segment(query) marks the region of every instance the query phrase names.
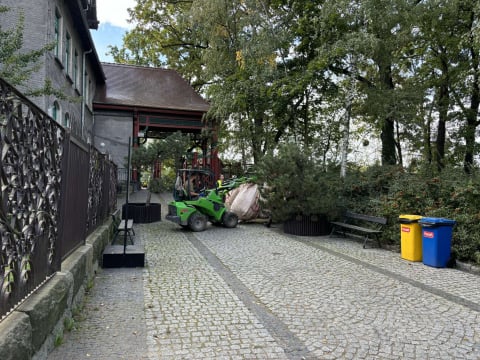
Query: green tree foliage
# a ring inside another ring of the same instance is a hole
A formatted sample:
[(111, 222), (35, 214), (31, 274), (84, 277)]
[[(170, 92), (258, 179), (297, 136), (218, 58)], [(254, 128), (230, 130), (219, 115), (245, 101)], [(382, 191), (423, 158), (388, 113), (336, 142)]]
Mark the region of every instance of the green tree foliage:
[[(350, 129), (352, 139), (362, 139), (364, 144), (380, 143), (380, 152), (379, 165), (367, 169), (351, 164), (337, 204), (391, 217), (392, 222), (401, 212), (414, 212), (432, 216), (458, 217), (461, 221), (455, 241), (455, 250), (461, 258), (472, 258), (479, 252), (477, 236), (468, 237), (465, 229), (476, 224), (477, 210), (467, 205), (464, 213), (460, 204), (477, 203), (475, 161), (479, 148), (475, 136), (479, 126), (480, 82), (480, 2), (468, 0), (341, 0), (335, 1), (317, 0), (140, 0), (130, 15), (137, 25), (126, 37), (123, 49), (113, 49), (117, 61), (175, 68), (209, 99), (212, 105), (209, 116), (220, 121), (224, 145), (254, 160), (265, 181), (275, 190), (267, 200), (283, 219), (289, 211), (309, 211), (325, 197), (325, 188), (336, 189), (340, 181), (330, 181), (314, 187), (320, 172), (336, 175), (344, 149), (354, 151), (352, 144), (341, 145)], [(398, 229), (393, 222), (385, 236), (398, 238)], [(462, 166), (468, 175), (459, 176), (458, 166)]]
[(354, 131), (367, 131), (362, 137), (379, 139), (381, 146), (381, 159), (383, 165), (404, 164), (404, 151), (421, 153), (427, 161), (436, 163), (439, 168), (462, 157), (466, 170), (471, 166), (476, 153), (475, 132), (478, 127), (479, 95), (479, 3), (466, 0), (371, 0), (367, 1), (249, 0), (194, 0), (181, 2), (170, 0), (139, 0), (130, 17), (138, 25), (125, 37), (124, 48), (112, 48), (116, 61), (152, 65), (163, 65), (175, 68), (212, 101), (211, 115), (221, 120), (228, 144), (253, 155), (255, 162), (281, 142), (292, 140), (312, 148), (328, 143), (329, 152), (335, 154), (344, 129), (338, 125), (350, 97), (353, 101), (350, 115)]
[(136, 167), (144, 171), (153, 171), (156, 161), (165, 161), (175, 159), (179, 161), (181, 157), (185, 152), (189, 144), (189, 137), (179, 132), (175, 132), (162, 139), (155, 139), (143, 145), (134, 148), (131, 157), (132, 166)]
[(136, 25), (134, 29), (128, 32), (123, 39), (124, 43), (121, 48), (114, 46), (110, 47), (110, 52), (116, 62), (150, 66), (168, 66), (177, 70), (199, 90), (203, 84), (203, 78), (201, 68), (203, 64), (202, 57), (202, 52), (207, 46), (204, 42), (201, 28), (190, 20), (186, 15), (193, 11), (192, 7), (193, 1), (174, 1), (138, 0), (136, 6), (129, 11), (132, 20)]
[[(140, 1), (132, 13), (132, 19), (139, 25), (126, 36), (123, 49), (113, 49), (116, 61), (131, 62), (139, 52), (132, 44), (138, 44), (144, 38), (150, 45), (141, 49), (154, 57), (146, 57), (147, 64), (158, 64), (157, 59), (164, 57), (168, 66), (175, 67), (200, 90), (213, 101), (210, 116), (221, 120), (227, 141), (240, 149), (246, 149), (256, 162), (269, 150), (275, 148), (280, 141), (293, 138), (310, 145), (315, 139), (311, 130), (319, 126), (319, 110), (325, 88), (325, 97), (336, 89), (328, 84), (321, 72), (306, 69), (307, 64), (303, 59), (292, 57), (291, 49), (296, 34), (289, 31), (297, 19), (287, 6), (261, 1), (230, 1), (218, 0), (182, 2), (151, 0)], [(155, 51), (148, 52), (155, 45)]]
[(148, 204), (150, 203), (151, 191), (154, 187), (158, 187), (158, 180), (154, 179), (154, 171), (156, 163), (162, 163), (173, 160), (177, 167), (180, 159), (185, 152), (190, 142), (188, 136), (184, 135), (180, 132), (176, 132), (169, 135), (163, 139), (156, 139), (141, 146), (135, 147), (131, 155), (131, 163), (133, 167), (140, 171), (148, 172), (150, 175), (150, 182), (148, 185), (148, 190), (149, 190), (146, 202)]
[(411, 58), (416, 66), (410, 80), (423, 88), (425, 93), (424, 105), (427, 110), (424, 116), (425, 124), (427, 131), (433, 130), (431, 124), (437, 120), (436, 137), (435, 144), (431, 144), (429, 138), (425, 139), (426, 161), (434, 161), (440, 169), (449, 161), (453, 159), (451, 149), (455, 152), (461, 148), (449, 149), (449, 140), (447, 132), (448, 125), (455, 126), (459, 130), (456, 134), (452, 134), (453, 141), (465, 142), (466, 146), (460, 149), (463, 154), (466, 171), (472, 166), (475, 140), (473, 135), (478, 124), (478, 71), (478, 54), (480, 49), (475, 35), (478, 24), (478, 5), (468, 1), (430, 1), (421, 3), (418, 7), (419, 12), (415, 24), (417, 26), (415, 40), (411, 47)]
[(326, 171), (314, 157), (296, 144), (281, 144), (276, 154), (270, 153), (266, 154), (262, 162), (257, 168), (258, 179), (260, 183), (268, 185), (261, 190), (265, 209), (270, 209), (273, 221), (281, 221), (289, 219), (297, 215), (314, 215), (325, 214), (333, 218), (336, 207), (337, 199), (340, 189), (340, 183), (337, 175), (331, 171)]
[(473, 172), (468, 176), (458, 176), (459, 169), (448, 165), (440, 172), (435, 164), (413, 169), (405, 169), (397, 166), (389, 167), (372, 167), (366, 171), (355, 171), (347, 180), (341, 194), (343, 206), (360, 212), (380, 214), (388, 218), (388, 225), (382, 236), (385, 243), (400, 244), (400, 236), (398, 218), (400, 214), (417, 214), (429, 217), (436, 217), (454, 219), (457, 223), (454, 229), (452, 243), (452, 255), (459, 260), (473, 262), (480, 264), (480, 193), (479, 189), (480, 179), (478, 172)]
[[(14, 86), (24, 85), (34, 72), (38, 70), (41, 64), (40, 61), (46, 52), (53, 49), (53, 44), (45, 46), (36, 50), (28, 51), (23, 51), (24, 14), (20, 11), (18, 20), (15, 27), (8, 29), (4, 29), (0, 28), (0, 77), (4, 79)], [(36, 96), (47, 93), (54, 93), (55, 91), (52, 87), (51, 82), (47, 81), (42, 89), (27, 89), (27, 95), (31, 95)], [(4, 16), (7, 12), (11, 11), (8, 7), (0, 6), (0, 16)]]

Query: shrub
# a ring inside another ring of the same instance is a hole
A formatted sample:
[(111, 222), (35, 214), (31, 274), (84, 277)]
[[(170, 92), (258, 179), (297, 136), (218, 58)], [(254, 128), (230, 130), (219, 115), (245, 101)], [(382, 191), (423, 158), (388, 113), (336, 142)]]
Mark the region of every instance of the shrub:
[(400, 246), (399, 215), (406, 214), (448, 218), (456, 221), (452, 241), (452, 256), (460, 260), (480, 264), (480, 177), (477, 173), (466, 175), (461, 168), (445, 168), (440, 173), (435, 169), (428, 167), (411, 171), (395, 166), (374, 166), (364, 169), (350, 169), (345, 180), (340, 182), (338, 169), (326, 171), (317, 164), (315, 160), (296, 145), (287, 144), (280, 147), (277, 153), (266, 155), (262, 164), (257, 167), (260, 182), (267, 185), (261, 190), (265, 209), (271, 210), (273, 221), (284, 221), (296, 215), (327, 214), (331, 219), (339, 216), (341, 209), (350, 209), (358, 212), (387, 217), (388, 223), (382, 235), (383, 242)]
[(454, 229), (452, 241), (452, 256), (460, 260), (480, 263), (480, 178), (476, 175), (465, 175), (461, 169), (451, 168), (444, 169), (441, 173), (427, 168), (421, 171), (409, 172), (399, 168), (380, 168), (374, 167), (362, 172), (350, 173), (350, 180), (346, 182), (343, 194), (345, 206), (360, 212), (365, 211), (387, 217), (389, 221), (388, 225), (382, 235), (384, 242), (400, 245), (400, 236), (398, 217), (402, 214), (414, 214), (429, 217), (441, 217), (455, 220), (457, 224)]
[(156, 193), (169, 192), (173, 191), (174, 182), (175, 184), (175, 179), (174, 174), (169, 174), (167, 175), (163, 175), (159, 178), (155, 178), (151, 180), (149, 185), (149, 189), (152, 193)]
[(264, 157), (261, 165), (257, 167), (257, 172), (260, 183), (266, 185), (261, 190), (263, 201), (263, 207), (271, 211), (273, 221), (283, 221), (291, 218), (296, 215), (324, 214), (329, 215), (334, 211), (337, 200), (339, 187), (339, 175), (327, 172), (318, 166), (313, 158), (304, 152), (296, 144), (286, 144), (281, 146), (276, 154), (269, 154)]

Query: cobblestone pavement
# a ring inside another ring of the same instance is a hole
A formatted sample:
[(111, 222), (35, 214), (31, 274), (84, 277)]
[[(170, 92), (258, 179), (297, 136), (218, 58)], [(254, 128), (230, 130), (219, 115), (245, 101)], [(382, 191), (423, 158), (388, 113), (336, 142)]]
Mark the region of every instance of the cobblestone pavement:
[(55, 360), (96, 359), (100, 360), (121, 359), (148, 359), (147, 355), (137, 350), (146, 348), (146, 335), (143, 294), (143, 269), (106, 269), (100, 271), (96, 276), (94, 286), (86, 296), (84, 306), (75, 317), (74, 329), (69, 332), (65, 331), (64, 343), (58, 347), (49, 355), (48, 359)]
[[(453, 269), (438, 269), (402, 260), (398, 253), (380, 249), (363, 249), (361, 243), (347, 239), (320, 237), (298, 237), (286, 235), (276, 228), (269, 229), (259, 224), (240, 224), (235, 230), (212, 226), (200, 233), (189, 232), (168, 221), (135, 225), (136, 241), (144, 244), (146, 249), (146, 265), (144, 269), (105, 269), (100, 272), (85, 307), (85, 319), (77, 330), (68, 335), (64, 344), (57, 348), (48, 359), (330, 359), (480, 359), (480, 276)], [(164, 200), (161, 211), (167, 212)]]

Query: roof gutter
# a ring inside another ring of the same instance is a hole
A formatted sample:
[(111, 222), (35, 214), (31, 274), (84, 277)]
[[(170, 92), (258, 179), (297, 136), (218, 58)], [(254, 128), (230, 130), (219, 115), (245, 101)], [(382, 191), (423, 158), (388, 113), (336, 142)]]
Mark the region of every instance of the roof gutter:
[(105, 74), (97, 53), (95, 47), (90, 31), (90, 28), (87, 19), (85, 9), (84, 9), (80, 0), (66, 1), (67, 5), (68, 4), (73, 16), (73, 20), (75, 24), (82, 31), (79, 31), (81, 39), (85, 48), (89, 48), (94, 55), (94, 58), (92, 63), (93, 67), (98, 75), (97, 76), (99, 82), (104, 83), (106, 78)]
[(94, 110), (110, 110), (129, 111), (133, 111), (137, 110), (144, 113), (158, 113), (180, 115), (196, 115), (201, 116), (208, 111), (194, 110), (187, 110), (167, 108), (157, 108), (147, 107), (128, 105), (122, 105), (105, 103), (95, 102), (93, 103)]

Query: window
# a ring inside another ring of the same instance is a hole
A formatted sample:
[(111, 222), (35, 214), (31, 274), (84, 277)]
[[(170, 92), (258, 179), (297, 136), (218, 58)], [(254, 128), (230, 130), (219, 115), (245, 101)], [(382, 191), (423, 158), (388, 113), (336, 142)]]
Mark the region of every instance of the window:
[(67, 75), (70, 75), (70, 71), (71, 53), (71, 37), (69, 33), (67, 31), (66, 35), (65, 48), (64, 60), (64, 64), (66, 71)]
[(56, 100), (53, 104), (53, 106), (51, 108), (51, 116), (54, 120), (58, 122), (60, 117), (60, 107), (57, 101)]
[(60, 38), (61, 30), (61, 17), (57, 9), (55, 11), (54, 36), (54, 40), (55, 44), (54, 51), (54, 55), (58, 58), (60, 54), (60, 42), (61, 36)]
[(92, 83), (90, 79), (89, 78), (88, 85), (88, 95), (89, 95), (87, 99), (87, 103), (90, 108), (92, 107), (92, 94), (91, 96)]
[(84, 92), (83, 97), (84, 95), (84, 100), (85, 106), (89, 107), (90, 109), (92, 106), (92, 82), (87, 72), (85, 72), (84, 83)]
[(79, 73), (78, 69), (79, 65), (78, 60), (79, 62), (79, 58), (77, 50), (74, 51), (73, 68), (73, 74), (74, 88), (77, 89), (78, 89), (78, 83), (79, 83), (78, 79)]
[(70, 118), (69, 113), (65, 113), (64, 120), (62, 125), (66, 128), (69, 128), (70, 126)]
[(84, 102), (87, 106), (88, 105), (89, 95), (89, 87), (88, 85), (90, 81), (89, 80), (87, 72), (85, 72), (84, 81), (84, 92), (83, 94), (84, 98)]

